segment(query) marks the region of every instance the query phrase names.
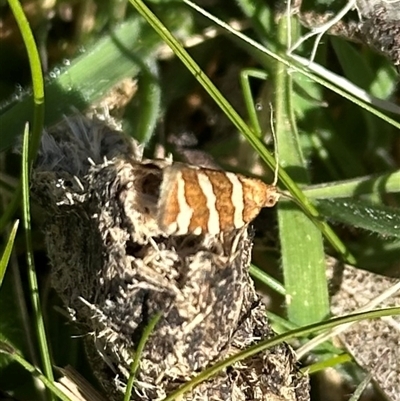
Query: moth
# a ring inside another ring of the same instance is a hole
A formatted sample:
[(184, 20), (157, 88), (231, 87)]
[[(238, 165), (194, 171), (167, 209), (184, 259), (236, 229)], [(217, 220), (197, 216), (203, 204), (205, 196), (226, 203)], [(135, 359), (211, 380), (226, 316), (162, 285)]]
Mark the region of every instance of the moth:
[(264, 207), (273, 207), (279, 199), (280, 195), (275, 184), (266, 184), (261, 179), (247, 177), (240, 174), (195, 166), (177, 162), (162, 165), (152, 162), (140, 165), (148, 171), (141, 183), (142, 192), (150, 194), (157, 199), (156, 204), (152, 212), (160, 229), (167, 235), (183, 235), (191, 233), (198, 235), (203, 234), (217, 234), (239, 229), (250, 223)]

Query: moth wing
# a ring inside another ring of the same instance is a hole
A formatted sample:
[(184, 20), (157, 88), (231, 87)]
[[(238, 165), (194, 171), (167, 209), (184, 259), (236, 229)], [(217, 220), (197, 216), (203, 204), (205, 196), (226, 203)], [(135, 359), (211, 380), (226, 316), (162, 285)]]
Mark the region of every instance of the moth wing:
[(167, 235), (183, 235), (194, 231), (199, 232), (198, 228), (191, 225), (194, 214), (202, 213), (198, 209), (198, 205), (193, 203), (192, 188), (197, 185), (195, 179), (197, 173), (197, 169), (181, 163), (176, 163), (163, 169), (163, 180), (160, 189), (157, 218), (159, 226)]

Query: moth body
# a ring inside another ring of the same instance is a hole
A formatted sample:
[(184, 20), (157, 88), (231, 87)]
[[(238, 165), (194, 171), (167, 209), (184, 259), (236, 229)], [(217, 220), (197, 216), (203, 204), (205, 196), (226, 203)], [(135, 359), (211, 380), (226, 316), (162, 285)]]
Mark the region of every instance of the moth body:
[(160, 187), (157, 209), (157, 222), (162, 231), (168, 235), (203, 234), (207, 233), (216, 235), (222, 232), (226, 232), (241, 228), (251, 222), (258, 214), (263, 207), (273, 207), (279, 199), (276, 186), (266, 184), (261, 180), (229, 172), (209, 169), (178, 163), (173, 163), (163, 169), (163, 178)]

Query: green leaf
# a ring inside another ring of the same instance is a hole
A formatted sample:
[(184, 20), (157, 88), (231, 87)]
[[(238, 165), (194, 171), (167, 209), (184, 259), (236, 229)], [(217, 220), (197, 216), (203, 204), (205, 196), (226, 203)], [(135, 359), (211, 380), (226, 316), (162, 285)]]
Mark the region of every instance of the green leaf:
[(319, 200), (318, 207), (321, 212), (332, 220), (370, 231), (386, 237), (393, 237), (400, 238), (400, 213), (398, 209), (388, 207), (369, 203), (362, 200), (357, 201), (349, 199), (337, 199), (333, 200)]

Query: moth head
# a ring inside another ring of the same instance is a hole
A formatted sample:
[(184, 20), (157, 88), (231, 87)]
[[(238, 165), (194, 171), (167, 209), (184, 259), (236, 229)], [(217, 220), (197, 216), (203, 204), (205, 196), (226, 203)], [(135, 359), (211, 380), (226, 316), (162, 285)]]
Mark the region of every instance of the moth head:
[(272, 185), (265, 185), (266, 189), (265, 190), (265, 198), (264, 202), (263, 207), (274, 207), (280, 198), (280, 194), (278, 191), (276, 186)]

